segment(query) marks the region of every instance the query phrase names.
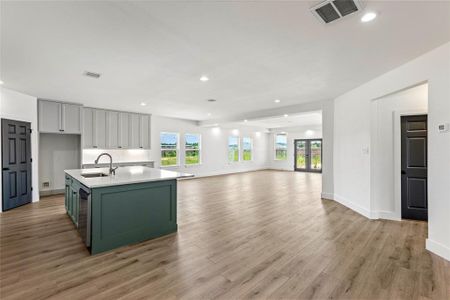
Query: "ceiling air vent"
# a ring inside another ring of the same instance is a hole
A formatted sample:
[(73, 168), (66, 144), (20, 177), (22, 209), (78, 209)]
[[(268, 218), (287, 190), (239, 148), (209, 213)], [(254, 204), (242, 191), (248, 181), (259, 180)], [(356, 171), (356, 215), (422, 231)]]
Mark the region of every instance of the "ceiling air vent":
[(86, 71), (85, 73), (84, 71), (84, 74), (85, 76), (97, 79), (100, 78), (101, 74), (93, 72)]
[(362, 4), (360, 0), (327, 0), (311, 8), (311, 12), (323, 22), (327, 24), (358, 11), (362, 10)]

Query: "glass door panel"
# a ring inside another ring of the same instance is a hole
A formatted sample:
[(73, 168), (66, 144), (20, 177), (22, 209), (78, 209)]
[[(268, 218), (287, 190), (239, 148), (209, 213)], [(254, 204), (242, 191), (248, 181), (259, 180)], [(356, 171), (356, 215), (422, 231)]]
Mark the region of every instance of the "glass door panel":
[(322, 141), (320, 140), (312, 140), (308, 142), (310, 143), (309, 152), (310, 150), (309, 157), (311, 158), (310, 165), (310, 169), (316, 171), (320, 171), (322, 168)]
[(295, 156), (295, 169), (301, 169), (305, 170), (306, 168), (306, 158), (307, 160), (306, 151), (306, 144), (307, 144), (305, 140), (299, 140), (295, 142), (296, 155)]

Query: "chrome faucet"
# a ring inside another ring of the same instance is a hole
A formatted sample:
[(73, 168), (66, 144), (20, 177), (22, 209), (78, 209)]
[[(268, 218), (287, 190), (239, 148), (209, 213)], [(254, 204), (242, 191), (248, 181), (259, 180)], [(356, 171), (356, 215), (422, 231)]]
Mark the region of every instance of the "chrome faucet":
[(94, 163), (97, 164), (98, 164), (100, 158), (105, 155), (109, 157), (110, 158), (110, 162), (109, 173), (111, 175), (115, 175), (115, 172), (118, 167), (113, 168), (112, 163), (112, 156), (108, 153), (104, 152), (106, 153), (101, 153), (97, 158)]

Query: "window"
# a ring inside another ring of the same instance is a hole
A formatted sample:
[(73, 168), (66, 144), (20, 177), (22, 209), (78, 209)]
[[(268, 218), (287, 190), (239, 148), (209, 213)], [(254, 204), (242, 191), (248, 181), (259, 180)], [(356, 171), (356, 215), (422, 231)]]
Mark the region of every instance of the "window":
[(198, 134), (185, 134), (185, 164), (188, 165), (200, 164), (201, 162), (200, 152), (201, 148), (201, 136)]
[(161, 166), (174, 166), (178, 165), (178, 153), (179, 141), (179, 137), (178, 133), (168, 133), (164, 132), (160, 134), (161, 159)]
[(243, 145), (243, 161), (251, 161), (252, 159), (253, 142), (252, 138), (247, 137), (243, 137), (242, 141)]
[(285, 134), (276, 134), (275, 137), (275, 160), (286, 160), (287, 158), (287, 135)]
[(231, 162), (238, 162), (239, 160), (239, 137), (230, 136), (228, 140), (228, 160)]

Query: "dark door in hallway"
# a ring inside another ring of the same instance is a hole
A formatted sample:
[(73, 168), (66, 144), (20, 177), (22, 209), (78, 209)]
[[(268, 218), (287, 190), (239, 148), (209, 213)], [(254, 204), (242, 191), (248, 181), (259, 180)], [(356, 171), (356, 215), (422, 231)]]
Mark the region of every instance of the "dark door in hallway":
[(401, 117), (401, 191), (402, 213), (402, 218), (420, 220), (427, 220), (428, 216), (427, 211), (427, 115), (418, 115), (416, 116), (405, 116)]
[(2, 140), (2, 192), (3, 210), (11, 209), (31, 202), (32, 198), (31, 177), (31, 128), (30, 123), (4, 119), (1, 120)]
[(296, 171), (317, 172), (321, 173), (322, 169), (322, 139), (300, 139), (294, 141), (294, 156), (294, 168)]

